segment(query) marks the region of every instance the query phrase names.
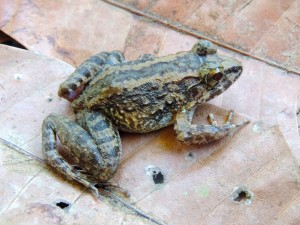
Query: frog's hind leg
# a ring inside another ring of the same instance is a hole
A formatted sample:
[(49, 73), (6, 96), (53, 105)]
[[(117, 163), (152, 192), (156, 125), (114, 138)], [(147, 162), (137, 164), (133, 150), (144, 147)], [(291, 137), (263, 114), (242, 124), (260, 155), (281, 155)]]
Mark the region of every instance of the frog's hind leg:
[(233, 111), (230, 111), (228, 117), (227, 121), (222, 125), (218, 125), (211, 112), (208, 117), (211, 125), (195, 125), (191, 123), (195, 108), (188, 111), (183, 110), (177, 114), (176, 119), (175, 126), (175, 130), (177, 134), (177, 138), (181, 141), (187, 144), (196, 144), (207, 143), (213, 141), (218, 140), (224, 137), (230, 133), (235, 131), (249, 122), (250, 121), (245, 121), (240, 124), (233, 124), (231, 123), (233, 115)]
[[(106, 120), (104, 116), (91, 113), (86, 116), (86, 120), (89, 125), (86, 125), (87, 128), (93, 130), (91, 134), (77, 123), (60, 115), (52, 114), (45, 118), (43, 124), (42, 133), (43, 152), (46, 162), (68, 178), (76, 181), (91, 189), (96, 196), (98, 195), (98, 189), (94, 186), (99, 183), (106, 182), (113, 176), (116, 171), (120, 161), (121, 155), (121, 146), (118, 131), (112, 126), (110, 121)], [(68, 156), (72, 159), (67, 161), (58, 151), (56, 145), (56, 137), (58, 137), (64, 149), (68, 151)], [(99, 139), (95, 140), (96, 135)]]
[(71, 101), (75, 99), (80, 93), (83, 89), (85, 85), (89, 83), (92, 79), (103, 71), (107, 66), (121, 63), (125, 61), (124, 54), (119, 51), (113, 51), (109, 53), (107, 52), (102, 52), (92, 56), (81, 64), (68, 78), (65, 82), (61, 84), (59, 90), (58, 95)]

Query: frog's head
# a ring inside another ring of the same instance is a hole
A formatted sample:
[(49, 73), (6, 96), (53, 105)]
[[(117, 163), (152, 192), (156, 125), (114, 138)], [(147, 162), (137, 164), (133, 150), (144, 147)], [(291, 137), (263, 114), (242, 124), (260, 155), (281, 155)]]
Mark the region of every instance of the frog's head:
[(226, 56), (217, 54), (216, 48), (210, 41), (201, 40), (191, 49), (198, 54), (200, 59), (203, 63), (199, 69), (199, 73), (201, 81), (201, 87), (198, 87), (198, 91), (199, 95), (196, 102), (205, 102), (222, 93), (234, 83), (238, 79), (242, 72), (242, 64), (233, 58)]

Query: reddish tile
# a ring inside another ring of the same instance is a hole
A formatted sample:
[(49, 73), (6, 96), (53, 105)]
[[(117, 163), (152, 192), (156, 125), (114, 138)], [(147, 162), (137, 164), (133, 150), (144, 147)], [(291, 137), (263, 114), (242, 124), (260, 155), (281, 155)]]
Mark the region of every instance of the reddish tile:
[(18, 4), (19, 3), (15, 1), (5, 0), (1, 0), (1, 3), (2, 7), (0, 9), (0, 28), (2, 31), (3, 26), (9, 22), (12, 18), (13, 16), (16, 12), (16, 8)]
[(272, 224), (276, 225), (295, 224), (300, 224), (300, 218), (298, 214), (300, 210), (300, 195), (299, 195), (289, 204), (290, 206), (288, 207), (279, 215), (272, 221)]
[(290, 59), (286, 61), (285, 64), (292, 67), (297, 68), (295, 69), (299, 71), (300, 65), (300, 48), (298, 43), (296, 51), (292, 53), (294, 54), (293, 57), (289, 58)]
[(85, 193), (73, 203), (68, 211), (64, 213), (64, 216), (61, 221), (61, 224), (69, 224), (74, 225), (85, 224), (89, 225), (96, 224), (101, 224), (110, 225), (121, 224), (125, 213), (118, 209), (111, 204), (106, 201), (102, 199), (97, 200), (90, 195), (90, 193)]
[(298, 76), (286, 72), (249, 58), (245, 58), (242, 61), (244, 70), (241, 76), (227, 91), (223, 93), (223, 97), (222, 102), (219, 106), (224, 108), (233, 109), (237, 112), (243, 113), (250, 116), (255, 120), (260, 120), (266, 126), (273, 126), (278, 123), (287, 142), (298, 160), (300, 160), (300, 141), (297, 130), (297, 117), (296, 112), (297, 106), (297, 98), (300, 94), (300, 80)]
[(262, 79), (264, 67), (260, 66), (262, 63), (255, 61), (247, 59), (249, 58), (244, 58), (242, 62), (243, 66), (243, 72), (241, 76), (227, 91), (223, 93), (223, 99), (221, 107), (235, 110), (237, 112), (242, 113), (251, 117), (256, 120), (259, 119), (259, 114), (260, 110), (259, 110), (261, 102), (261, 92), (260, 90), (262, 85)]
[(198, 6), (202, 4), (205, 0), (187, 0), (183, 1), (163, 0), (158, 0), (150, 10), (151, 12), (168, 19), (174, 20), (175, 21), (184, 22), (186, 18), (198, 8)]
[(249, 2), (249, 0), (243, 0), (233, 1), (229, 0), (215, 1), (211, 1), (207, 0), (203, 1), (201, 5), (188, 16), (184, 23), (189, 26), (196, 30), (203, 32), (207, 35), (214, 36), (214, 32), (216, 32), (216, 30), (223, 22), (225, 20), (229, 17), (234, 14), (236, 10), (245, 4)]
[[(9, 148), (2, 144), (0, 144), (0, 175), (1, 173), (0, 180), (0, 190), (1, 194), (0, 199), (1, 199), (0, 204), (0, 213), (6, 211), (9, 207), (9, 203), (13, 202), (18, 194), (28, 182), (36, 176), (43, 168), (41, 163), (27, 156), (25, 156)], [(23, 164), (27, 165), (25, 168)]]
[[(163, 188), (166, 184), (159, 185), (155, 185), (152, 177), (147, 172), (148, 167), (158, 167), (164, 176), (165, 182), (167, 182), (179, 174), (188, 169), (196, 162), (205, 161), (215, 152), (225, 147), (236, 134), (222, 140), (206, 145), (185, 145), (176, 140), (176, 135), (173, 126), (163, 129), (158, 136), (142, 146), (125, 160), (121, 164), (116, 175), (112, 180), (115, 184), (116, 183), (130, 191), (132, 195), (131, 199), (135, 201), (157, 189)], [(228, 112), (225, 110), (217, 108), (211, 105), (205, 104), (197, 109), (194, 120), (194, 124), (207, 124), (207, 116), (210, 112), (214, 113), (218, 121), (222, 124), (222, 120), (226, 118)], [(234, 120), (238, 123), (245, 120), (246, 118), (236, 115)]]
[(164, 32), (162, 39), (161, 47), (159, 53), (160, 56), (172, 54), (183, 51), (190, 51), (195, 43), (199, 40), (198, 39), (185, 34), (180, 33), (176, 31), (170, 29), (166, 29)]
[[(1, 89), (7, 91), (1, 91), (1, 109), (0, 118), (1, 128), (0, 133), (1, 137), (19, 146), (22, 146), (39, 135), (41, 131), (41, 125), (43, 120), (49, 113), (54, 112), (67, 115), (70, 111), (69, 103), (58, 98), (57, 93), (58, 86), (66, 76), (75, 69), (67, 64), (32, 52), (1, 45), (2, 56), (0, 63), (1, 70), (0, 75), (2, 78)], [(27, 148), (25, 149), (39, 156), (41, 155), (41, 148), (36, 146), (33, 148)]]
[[(275, 70), (271, 67), (265, 67), (263, 73), (264, 73), (262, 83), (268, 83), (268, 85), (261, 85), (261, 101), (260, 118), (265, 121), (272, 125), (273, 125), (279, 122), (278, 120), (281, 114), (286, 114), (287, 117), (289, 117), (289, 107), (296, 111), (297, 96), (300, 92), (300, 81), (297, 77), (291, 76), (281, 71)], [(292, 82), (299, 85), (291, 86)], [(296, 118), (296, 112), (293, 112), (294, 116)], [(287, 92), (284, 90), (290, 90)], [(271, 76), (268, 74), (272, 74)]]
[[(8, 148), (0, 143), (0, 190), (1, 194), (0, 199), (0, 224), (53, 224), (98, 224), (99, 221), (104, 224), (112, 225), (117, 224), (121, 224), (124, 219), (127, 223), (125, 224), (146, 224), (141, 218), (135, 215), (128, 216), (121, 210), (110, 203), (104, 198), (96, 199), (88, 192), (83, 193), (83, 187), (74, 182), (67, 181), (42, 163), (37, 161), (29, 156), (25, 156), (13, 149)], [(60, 202), (66, 203), (70, 205), (63, 209), (56, 204)]]
[(287, 11), (283, 15), (275, 26), (257, 43), (256, 47), (252, 52), (256, 54), (270, 59), (289, 67), (296, 68), (300, 69), (300, 59), (299, 55), (300, 49), (300, 45), (298, 44), (300, 40), (300, 26), (299, 28), (300, 20), (300, 1), (295, 1)]
[[(139, 7), (136, 2), (125, 0), (119, 0), (120, 3), (134, 8), (141, 9), (151, 17), (154, 14), (159, 15), (158, 20), (165, 22), (169, 20), (179, 22), (184, 25), (188, 26), (201, 33), (219, 41), (250, 53), (255, 48), (254, 54), (260, 57), (267, 58), (278, 63), (297, 71), (299, 67), (298, 52), (300, 47), (290, 48), (293, 44), (289, 42), (297, 42), (297, 23), (297, 19), (289, 19), (296, 27), (288, 26), (288, 22), (281, 22), (292, 16), (297, 16), (299, 2), (294, 0), (290, 0), (283, 2), (273, 2), (269, 0), (241, 0), (233, 1), (229, 0), (215, 1), (201, 0), (200, 2), (192, 0), (181, 2), (161, 1), (147, 2), (143, 7)], [(280, 33), (288, 33), (291, 35), (282, 35)], [(273, 46), (279, 46), (275, 50)], [(177, 28), (180, 30), (180, 23)]]
[[(65, 63), (31, 52), (10, 47), (3, 45), (0, 46), (2, 56), (0, 59), (0, 68), (1, 66), (0, 74), (1, 78), (0, 85), (0, 112), (2, 112), (26, 97), (34, 93), (38, 90), (43, 89), (51, 83), (63, 79), (75, 69), (73, 67)], [(57, 96), (55, 88), (55, 92), (51, 92), (53, 96)], [(44, 98), (51, 97), (51, 95), (45, 95)]]
[(283, 13), (291, 6), (294, 0), (281, 1), (277, 1), (270, 4), (270, 0), (253, 0), (250, 4), (245, 7), (239, 12), (219, 26), (216, 36), (222, 41), (229, 43), (234, 46), (244, 50), (248, 51), (252, 50), (258, 40), (259, 41), (269, 31), (270, 27), (274, 26)]
[(133, 154), (140, 149), (145, 145), (150, 142), (156, 137), (160, 135), (160, 131), (155, 131), (157, 132), (151, 132), (146, 134), (142, 134), (126, 133), (121, 132), (120, 137), (121, 135), (122, 147), (123, 151), (122, 156), (122, 161), (125, 161), (129, 159), (132, 155)]
[[(176, 141), (174, 132), (171, 127), (161, 131), (146, 135), (123, 135), (124, 159), (113, 181), (133, 193), (132, 200), (140, 200), (137, 204), (147, 212), (154, 213), (173, 224), (183, 224), (187, 221), (191, 224), (196, 224), (204, 218), (208, 223), (230, 221), (232, 223), (236, 214), (244, 216), (240, 221), (253, 222), (253, 216), (264, 222), (269, 218), (286, 210), (292, 218), (293, 210), (288, 211), (286, 203), (298, 194), (295, 190), (295, 179), (297, 179), (297, 167), (289, 167), (294, 159), (290, 156), (278, 157), (278, 151), (288, 150), (282, 137), (276, 132), (257, 140), (245, 135), (245, 128), (234, 135), (213, 144), (201, 146), (196, 145), (184, 146)], [(20, 221), (30, 222), (32, 213), (36, 215), (38, 223), (83, 223), (87, 222), (96, 223), (100, 220), (106, 224), (140, 224), (139, 221), (131, 222), (130, 216), (124, 219), (124, 215), (101, 201), (97, 202), (89, 194), (77, 196), (83, 189), (71, 185), (53, 174), (45, 172), (41, 174), (25, 186), (20, 185), (24, 190), (4, 216), (10, 219), (12, 223)], [(290, 136), (296, 129), (294, 100), (299, 88), (299, 78), (258, 62), (241, 57), (245, 66), (244, 76), (224, 94), (220, 102), (226, 106), (257, 116), (257, 114), (269, 124), (279, 123), (298, 158), (300, 150), (295, 152), (297, 145), (296, 136)], [(167, 54), (189, 49), (193, 43), (194, 39), (149, 22), (134, 20), (132, 16), (117, 9), (121, 15), (113, 24), (122, 19), (129, 24), (116, 39), (109, 39), (111, 33), (116, 33), (117, 25), (108, 33), (98, 36), (96, 40), (105, 39), (102, 43), (91, 41), (92, 31), (87, 31), (87, 50), (89, 54), (94, 51), (93, 44), (104, 44), (100, 49), (110, 49), (128, 42), (125, 56), (134, 58), (143, 53)], [(39, 89), (40, 85), (34, 86), (36, 91), (21, 101), (14, 102), (13, 106), (6, 108), (6, 115), (1, 117), (1, 125), (5, 125), (0, 136), (6, 137), (10, 140), (30, 140), (23, 145), (30, 149), (39, 149), (41, 145), (39, 141), (41, 118), (51, 111), (69, 112), (68, 105), (54, 98), (54, 102), (43, 102), (46, 98), (59, 85), (59, 79), (48, 83), (47, 88)], [(249, 207), (238, 204), (233, 205), (228, 198), (233, 186), (237, 185), (243, 181), (254, 190), (258, 200)], [(166, 183), (161, 185), (155, 185), (151, 176), (148, 176), (145, 170), (150, 165), (160, 167), (164, 172)], [(53, 204), (59, 195), (65, 197), (75, 204), (66, 215)], [(207, 113), (215, 109), (206, 105), (197, 111), (198, 117), (206, 118)], [(68, 46), (82, 45), (83, 41), (76, 42), (76, 32), (67, 33), (71, 37)], [(80, 56), (72, 53), (69, 59), (73, 59), (77, 62), (84, 58), (85, 53)], [(9, 196), (18, 193), (15, 189), (3, 189)], [(50, 5), (52, 10), (58, 9), (56, 4), (45, 2), (45, 7)], [(112, 20), (116, 14), (106, 12), (105, 16)], [(221, 121), (227, 112), (222, 111), (218, 117)], [(44, 35), (35, 32), (38, 41)], [(102, 28), (109, 27), (109, 23), (98, 25)], [(42, 51), (53, 53), (40, 45)], [(32, 26), (28, 29), (39, 29), (40, 27)], [(121, 38), (126, 37), (129, 31), (130, 35), (121, 42)], [(35, 42), (27, 42), (37, 48)], [(3, 67), (3, 71), (10, 71), (8, 67)], [(274, 140), (273, 145), (264, 144)], [(249, 125), (248, 132), (255, 128)], [(260, 89), (261, 95), (253, 90)], [(62, 54), (61, 49), (53, 47)], [(80, 32), (84, 35), (84, 26)], [(13, 198), (4, 198), (7, 202)], [(73, 13), (81, 16), (87, 14)], [(67, 21), (72, 20), (71, 14)], [(236, 143), (235, 148), (230, 144)], [(60, 29), (54, 33), (61, 33)], [(124, 15), (131, 16), (125, 19)], [(116, 8), (103, 8), (105, 10)], [(264, 209), (260, 211), (257, 206)], [(33, 202), (33, 205), (26, 202)]]
[(151, 6), (151, 5), (155, 3), (152, 3), (157, 1), (145, 0), (115, 0), (120, 3), (128, 6), (132, 6), (134, 8), (141, 10), (147, 10), (149, 6), (150, 8)]
[[(244, 224), (253, 224), (252, 216), (262, 223), (264, 223), (273, 218), (285, 208), (288, 204), (299, 192), (292, 174), (296, 166), (285, 142), (278, 129), (273, 129), (263, 134), (259, 134), (251, 132), (250, 127), (241, 131), (237, 137), (227, 144), (226, 151), (220, 149), (204, 161), (195, 164), (191, 167), (171, 178), (165, 186), (155, 191), (138, 202), (138, 206), (145, 210), (150, 205), (157, 205), (153, 209), (153, 213), (170, 224), (196, 224), (200, 221), (206, 221), (202, 224), (232, 224), (237, 220)], [(254, 198), (252, 204), (248, 206), (242, 202), (239, 204), (232, 202), (230, 195), (234, 188), (241, 184), (246, 184), (254, 194)], [(235, 151), (233, 146), (239, 146), (239, 151)], [(272, 148), (272, 154), (265, 154)], [(243, 142), (246, 138), (250, 143)], [(271, 146), (278, 146), (275, 150)], [(213, 168), (213, 173), (209, 172)], [(277, 204), (280, 200), (281, 204)]]
[[(5, 111), (0, 114), (0, 121), (2, 129), (0, 131), (0, 136), (6, 140), (11, 142), (19, 146), (21, 146), (33, 138), (37, 136), (41, 133), (41, 125), (44, 119), (48, 114), (53, 113), (58, 113), (64, 115), (70, 114), (70, 104), (66, 101), (56, 96), (57, 88), (61, 81), (57, 82), (53, 83), (40, 91), (28, 96), (21, 100)], [(48, 99), (50, 95), (52, 100), (50, 102)], [(37, 148), (36, 151), (41, 151), (41, 149)]]
[[(47, 55), (51, 55), (74, 65), (77, 65), (92, 55), (102, 51), (123, 50), (126, 37), (131, 26), (134, 21), (133, 15), (123, 10), (118, 9), (108, 4), (101, 1), (91, 0), (82, 0), (74, 4), (64, 1), (57, 2), (41, 0), (42, 1), (34, 1), (34, 7), (30, 1), (25, 1), (15, 5), (13, 1), (8, 1), (4, 9), (4, 14), (5, 18), (0, 18), (1, 24), (1, 29), (29, 49), (41, 52)], [(10, 13), (11, 9), (15, 13)]]
[(299, 77), (279, 70), (276, 70), (270, 66), (266, 66), (263, 71), (263, 76), (261, 89), (260, 108), (260, 120), (264, 121), (264, 123), (271, 126), (277, 124), (279, 125), (282, 132), (294, 155), (300, 160), (300, 143), (299, 134), (297, 128), (297, 116), (296, 112), (297, 108), (297, 98), (300, 94), (300, 81)]
[[(231, 199), (227, 197), (203, 219), (203, 224), (235, 224), (235, 222), (239, 220), (239, 224), (266, 224), (273, 220), (287, 208), (290, 208), (290, 202), (294, 200), (294, 196), (298, 196), (300, 193), (299, 189), (295, 187), (293, 180), (294, 175), (291, 174), (294, 170), (296, 166), (291, 154), (287, 148), (281, 145), (282, 136), (281, 139), (276, 146), (286, 149), (278, 156), (270, 159), (269, 163), (265, 165), (261, 171), (257, 171), (253, 176), (245, 176), (249, 178), (244, 184), (253, 192), (254, 196), (251, 205), (246, 205), (243, 201), (239, 203), (233, 203)], [(294, 219), (295, 217), (297, 214), (294, 214)]]
[(161, 39), (166, 29), (160, 25), (145, 21), (139, 20), (132, 26), (129, 32), (125, 43), (125, 47), (124, 51), (125, 57), (128, 60), (132, 60), (137, 59), (140, 55), (145, 54), (152, 54), (157, 55), (160, 49), (161, 45)]

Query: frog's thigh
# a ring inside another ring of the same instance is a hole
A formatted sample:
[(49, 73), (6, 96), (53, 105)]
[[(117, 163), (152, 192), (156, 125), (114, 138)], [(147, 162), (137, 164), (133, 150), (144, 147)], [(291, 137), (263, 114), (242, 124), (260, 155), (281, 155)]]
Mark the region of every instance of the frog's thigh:
[(59, 96), (67, 98), (67, 99), (72, 98), (72, 94), (79, 88), (83, 86), (89, 82), (96, 76), (105, 68), (110, 65), (118, 64), (125, 61), (123, 53), (119, 51), (113, 51), (109, 53), (107, 52), (101, 52), (91, 57), (82, 63), (68, 78), (65, 82), (60, 85), (59, 92)]
[[(47, 163), (54, 167), (69, 178), (77, 181), (92, 189), (97, 193), (97, 189), (95, 189), (94, 184), (98, 183), (105, 182), (115, 173), (119, 159), (112, 162), (107, 158), (111, 157), (106, 154), (107, 149), (99, 149), (99, 147), (91, 135), (76, 123), (60, 115), (55, 114), (51, 114), (43, 121), (43, 135), (42, 139), (43, 143), (43, 149), (44, 157)], [(62, 145), (68, 152), (75, 166), (70, 165), (58, 152), (56, 146), (56, 136), (59, 138)]]
[(206, 143), (220, 139), (224, 137), (230, 133), (236, 130), (240, 127), (249, 122), (247, 121), (237, 125), (231, 123), (232, 116), (233, 112), (230, 112), (227, 122), (220, 126), (215, 121), (212, 114), (209, 115), (211, 125), (196, 125), (191, 123), (195, 108), (188, 111), (183, 110), (176, 115), (175, 130), (177, 134), (177, 138), (181, 141), (187, 144), (197, 144)]
[(102, 112), (98, 111), (93, 111), (83, 110), (76, 114), (76, 122), (91, 135), (96, 144), (101, 151), (101, 154), (103, 158), (103, 162), (105, 163), (104, 167), (112, 169), (111, 173), (115, 172), (120, 162), (122, 150), (121, 149), (121, 141), (118, 130), (114, 125)]

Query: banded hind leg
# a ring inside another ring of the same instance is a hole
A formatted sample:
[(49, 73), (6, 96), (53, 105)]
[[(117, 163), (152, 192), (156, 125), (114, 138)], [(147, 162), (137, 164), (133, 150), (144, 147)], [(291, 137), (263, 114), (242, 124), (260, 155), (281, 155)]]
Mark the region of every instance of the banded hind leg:
[(124, 54), (119, 51), (113, 51), (109, 53), (107, 52), (102, 52), (94, 55), (85, 61), (70, 75), (66, 81), (61, 84), (59, 88), (58, 95), (70, 101), (72, 101), (83, 91), (85, 86), (96, 76), (100, 74), (106, 68), (111, 65), (119, 64), (125, 61)]
[[(100, 112), (83, 111), (76, 115), (76, 122), (73, 121), (63, 116), (55, 114), (51, 114), (44, 119), (42, 130), (42, 138), (43, 152), (46, 162), (68, 178), (76, 181), (91, 189), (94, 194), (98, 197), (98, 189), (94, 186), (107, 182), (115, 173), (121, 160), (121, 144), (119, 134), (117, 130), (109, 120)], [(56, 139), (58, 137), (62, 145), (67, 152), (69, 157), (71, 157), (72, 164), (60, 154), (57, 148)]]
[(223, 125), (219, 125), (214, 118), (214, 116), (211, 112), (208, 117), (211, 125), (198, 125), (192, 124), (192, 119), (196, 108), (195, 107), (189, 110), (183, 110), (176, 115), (176, 119), (174, 128), (177, 134), (177, 139), (187, 144), (199, 144), (211, 142), (222, 138), (235, 131), (250, 122), (248, 120), (243, 122), (239, 124), (232, 124), (233, 110), (229, 112), (227, 120)]

